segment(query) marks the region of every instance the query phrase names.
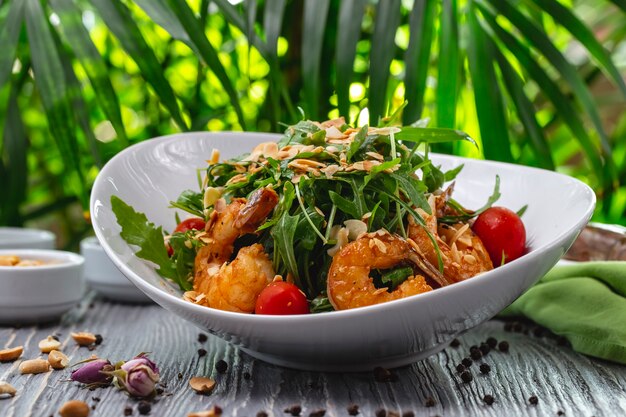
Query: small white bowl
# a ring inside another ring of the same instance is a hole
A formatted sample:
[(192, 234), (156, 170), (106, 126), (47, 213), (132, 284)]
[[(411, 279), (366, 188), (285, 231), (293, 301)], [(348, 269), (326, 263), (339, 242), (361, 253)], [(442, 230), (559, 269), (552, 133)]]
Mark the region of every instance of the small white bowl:
[(54, 249), (56, 238), (52, 232), (36, 229), (23, 228), (5, 227), (0, 227), (0, 249)]
[(80, 251), (85, 260), (85, 277), (90, 287), (99, 293), (115, 301), (135, 303), (148, 303), (152, 301), (120, 272), (106, 254), (96, 237), (89, 237), (82, 240), (80, 244)]
[(70, 252), (51, 250), (27, 249), (0, 250), (0, 255), (15, 255), (23, 259), (44, 261), (45, 265), (33, 266), (0, 266), (0, 323), (7, 324), (43, 322), (54, 320), (77, 304), (84, 295), (83, 267), (84, 261), (82, 256)]

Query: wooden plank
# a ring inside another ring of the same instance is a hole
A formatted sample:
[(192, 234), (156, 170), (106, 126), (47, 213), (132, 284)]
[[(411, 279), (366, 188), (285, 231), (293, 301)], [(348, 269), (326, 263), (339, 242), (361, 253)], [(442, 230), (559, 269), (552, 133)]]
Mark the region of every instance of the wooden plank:
[[(128, 359), (140, 352), (149, 351), (160, 367), (165, 392), (152, 403), (152, 416), (186, 416), (189, 412), (202, 410), (216, 404), (223, 408), (225, 416), (255, 416), (261, 410), (272, 416), (288, 416), (283, 409), (295, 404), (301, 405), (303, 417), (319, 409), (326, 409), (326, 416), (347, 416), (346, 407), (353, 403), (360, 405), (360, 416), (372, 416), (381, 408), (402, 414), (411, 410), (416, 416), (454, 415), (483, 416), (549, 416), (561, 411), (568, 415), (626, 415), (626, 367), (582, 356), (548, 338), (503, 331), (503, 322), (490, 321), (464, 334), (459, 348), (450, 347), (428, 359), (393, 371), (397, 378), (396, 382), (376, 383), (373, 373), (343, 374), (304, 372), (277, 367), (256, 360), (211, 335), (203, 345), (197, 341), (199, 330), (157, 306), (134, 306), (97, 301), (89, 309), (89, 299), (61, 322), (36, 327), (0, 328), (0, 346), (25, 345), (24, 358), (39, 357), (37, 343), (50, 334), (59, 334), (65, 352), (73, 363), (95, 354), (113, 361)], [(16, 398), (0, 400), (0, 416), (15, 417), (58, 415), (57, 411), (66, 400), (79, 399), (95, 406), (92, 416), (122, 416), (125, 406), (132, 406), (137, 417), (137, 401), (112, 387), (90, 391), (68, 381), (69, 370), (52, 372), (41, 375), (19, 375), (16, 363), (0, 364), (0, 379), (12, 383), (18, 390)], [(489, 336), (510, 341), (510, 353), (491, 352), (481, 361), (492, 366), (489, 375), (481, 375), (475, 363), (471, 368), (474, 378), (470, 383), (462, 382), (455, 367), (468, 353), (470, 345), (478, 345)], [(217, 387), (211, 396), (199, 396), (187, 387), (189, 377), (205, 374), (218, 380)], [(69, 335), (77, 329), (102, 334), (104, 342), (93, 351), (75, 346)], [(227, 372), (219, 375), (214, 364), (221, 358), (229, 364)], [(494, 395), (495, 402), (491, 407), (481, 401), (485, 394)], [(539, 400), (537, 405), (529, 405), (528, 398), (535, 394)], [(208, 354), (200, 359), (197, 351), (202, 347)], [(434, 401), (434, 407), (424, 405), (430, 396)], [(303, 335), (314, 343), (315, 335)]]

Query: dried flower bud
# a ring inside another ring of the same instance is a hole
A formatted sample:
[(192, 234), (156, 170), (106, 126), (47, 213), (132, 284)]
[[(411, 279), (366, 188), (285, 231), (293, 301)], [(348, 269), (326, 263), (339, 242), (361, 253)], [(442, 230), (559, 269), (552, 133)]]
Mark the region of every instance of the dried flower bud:
[(156, 364), (142, 354), (123, 364), (120, 369), (115, 371), (116, 383), (119, 387), (126, 390), (130, 395), (138, 397), (147, 397), (153, 395), (155, 391), (155, 384), (160, 380), (159, 370)]
[(114, 368), (108, 360), (100, 359), (95, 359), (87, 362), (79, 368), (73, 371), (70, 376), (71, 380), (81, 383), (91, 385), (108, 385), (112, 379), (112, 375), (109, 374)]

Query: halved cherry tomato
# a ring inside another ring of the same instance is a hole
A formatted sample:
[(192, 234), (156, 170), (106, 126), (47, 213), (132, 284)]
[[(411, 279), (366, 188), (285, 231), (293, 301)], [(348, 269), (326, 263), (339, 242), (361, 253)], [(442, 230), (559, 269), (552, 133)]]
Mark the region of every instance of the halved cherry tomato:
[(526, 247), (526, 233), (524, 225), (521, 219), (515, 212), (503, 207), (491, 207), (478, 216), (472, 228), (482, 241), (489, 254), (492, 261), (496, 267), (503, 263), (509, 262), (518, 258), (524, 254)]
[(277, 281), (271, 283), (263, 289), (257, 299), (255, 309), (256, 314), (280, 315), (309, 314), (309, 306), (305, 295), (296, 285), (281, 281)]
[(183, 233), (189, 230), (203, 230), (205, 227), (205, 222), (203, 219), (195, 217), (196, 218), (189, 218), (185, 220), (178, 224), (174, 231), (175, 232), (179, 232)]

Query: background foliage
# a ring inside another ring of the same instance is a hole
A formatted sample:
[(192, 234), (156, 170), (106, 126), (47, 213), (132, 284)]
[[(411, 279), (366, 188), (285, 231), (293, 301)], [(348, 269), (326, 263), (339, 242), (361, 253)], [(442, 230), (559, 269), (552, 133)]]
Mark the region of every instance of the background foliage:
[(82, 218), (91, 186), (101, 166), (123, 148), (148, 138), (185, 130), (237, 130), (282, 131), (282, 123), (293, 123), (301, 118), (322, 119), (343, 115), (352, 122), (377, 124), (381, 118), (407, 103), (400, 115), (406, 125), (426, 117), (431, 125), (465, 130), (481, 143), (480, 151), (462, 144), (437, 150), (554, 169), (579, 177), (594, 187), (601, 199), (595, 219), (626, 224), (626, 187), (626, 118), (623, 114), (626, 92), (622, 75), (626, 62), (626, 1), (488, 0), (248, 0), (235, 5), (226, 0), (10, 0), (0, 0), (0, 129), (2, 133), (0, 169), (0, 225), (33, 225), (56, 229), (65, 247), (73, 247), (91, 228)]

